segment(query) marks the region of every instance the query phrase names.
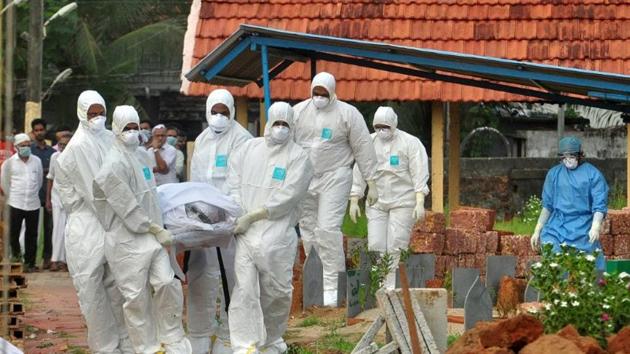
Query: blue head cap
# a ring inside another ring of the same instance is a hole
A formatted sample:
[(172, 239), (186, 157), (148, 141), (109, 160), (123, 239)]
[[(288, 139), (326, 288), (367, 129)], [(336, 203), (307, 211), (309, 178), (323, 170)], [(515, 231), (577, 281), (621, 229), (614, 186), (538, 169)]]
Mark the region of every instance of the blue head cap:
[(566, 153), (576, 154), (581, 152), (581, 141), (577, 138), (573, 136), (563, 137), (559, 142), (559, 146), (558, 155), (562, 155)]

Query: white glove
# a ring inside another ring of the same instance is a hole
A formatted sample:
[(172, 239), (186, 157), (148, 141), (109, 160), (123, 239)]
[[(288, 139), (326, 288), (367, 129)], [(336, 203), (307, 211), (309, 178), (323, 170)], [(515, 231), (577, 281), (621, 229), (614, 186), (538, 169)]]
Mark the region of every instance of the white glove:
[(159, 225), (154, 223), (152, 223), (149, 227), (149, 232), (154, 235), (157, 241), (163, 246), (167, 247), (171, 245), (172, 243), (172, 235), (170, 232)]
[(600, 232), (604, 216), (602, 212), (596, 212), (594, 215), (592, 225), (588, 235), (589, 235), (589, 243), (593, 243), (598, 240), (600, 236)]
[(424, 203), (425, 196), (422, 192), (418, 192), (417, 194), (416, 192), (416, 205), (413, 211), (413, 212), (412, 216), (416, 222), (418, 222), (424, 220), (425, 216), (425, 212)]
[(537, 251), (539, 250), (540, 236), (540, 230), (541, 232), (543, 226), (539, 224), (537, 224), (535, 230), (530, 239), (530, 241), (531, 247), (533, 251)]
[(378, 200), (378, 192), (375, 181), (371, 180), (372, 181), (367, 181), (368, 188), (368, 192), (366, 198), (368, 205), (374, 205)]
[(356, 224), (357, 222), (357, 217), (361, 217), (361, 212), (360, 208), (358, 204), (358, 198), (354, 197), (351, 197), (350, 200), (349, 215), (352, 222)]
[(264, 219), (268, 217), (268, 212), (266, 208), (262, 208), (249, 213), (248, 213), (241, 217), (236, 220), (236, 227), (234, 231), (235, 234), (242, 234), (246, 232), (249, 228), (251, 224), (257, 221)]
[(550, 211), (544, 207), (543, 207), (541, 211), (540, 215), (533, 234), (530, 239), (531, 248), (535, 251), (539, 251), (540, 238), (540, 234), (544, 226), (548, 220), (550, 216)]

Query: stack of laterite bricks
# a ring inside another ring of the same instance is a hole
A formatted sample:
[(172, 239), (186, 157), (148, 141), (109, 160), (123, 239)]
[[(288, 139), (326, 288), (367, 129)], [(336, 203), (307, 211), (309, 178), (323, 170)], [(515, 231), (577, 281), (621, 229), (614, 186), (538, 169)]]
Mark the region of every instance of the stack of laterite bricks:
[(514, 255), (518, 257), (517, 276), (522, 277), (526, 276), (526, 269), (528, 261), (535, 258), (535, 254), (531, 250), (529, 244), (529, 237), (512, 235), (508, 233), (493, 230), (496, 215), (495, 211), (488, 209), (464, 207), (450, 212), (450, 223), (447, 228), (444, 214), (428, 212), (424, 222), (415, 226), (411, 237), (410, 248), (415, 253), (432, 253), (436, 255), (436, 278), (442, 278), (446, 272), (451, 272), (454, 267), (478, 268), (483, 276), (486, 266), (486, 257), (492, 255)]
[(600, 238), (604, 254), (609, 259), (630, 259), (630, 210), (626, 209), (622, 210), (609, 210), (606, 221), (604, 223), (601, 232)]
[[(10, 337), (12, 342), (23, 340), (23, 332), (22, 318), (24, 314), (24, 308), (19, 295), (20, 289), (26, 287), (26, 279), (23, 273), (22, 263), (10, 263), (8, 264), (0, 264), (0, 316), (1, 324), (7, 323)], [(9, 267), (9, 276), (7, 280), (1, 275), (5, 267)], [(3, 327), (2, 333), (7, 333)], [(7, 302), (4, 301), (6, 295)]]

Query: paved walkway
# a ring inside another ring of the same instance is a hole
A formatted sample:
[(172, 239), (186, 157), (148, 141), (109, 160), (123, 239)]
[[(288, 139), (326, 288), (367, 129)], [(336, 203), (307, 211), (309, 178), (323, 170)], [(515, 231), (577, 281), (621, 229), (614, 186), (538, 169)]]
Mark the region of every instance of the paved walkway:
[(81, 315), (75, 290), (67, 272), (44, 272), (27, 274), (28, 287), (22, 290), (20, 295), (25, 306), (26, 310), (23, 320), (25, 331), (24, 352), (30, 354), (42, 354), (65, 353), (80, 354), (89, 353), (87, 345), (87, 331), (84, 320)]

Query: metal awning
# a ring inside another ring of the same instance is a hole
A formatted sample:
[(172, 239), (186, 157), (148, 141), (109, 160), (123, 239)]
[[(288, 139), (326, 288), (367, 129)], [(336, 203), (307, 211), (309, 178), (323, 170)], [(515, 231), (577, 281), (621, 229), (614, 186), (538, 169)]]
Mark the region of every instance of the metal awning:
[(382, 43), (286, 31), (250, 25), (241, 25), (238, 30), (205, 57), (184, 76), (191, 81), (207, 82), (212, 84), (242, 86), (255, 82), (264, 88), (266, 107), (270, 105), (269, 81), (278, 75), (296, 61), (311, 61), (311, 72), (315, 73), (317, 60), (333, 61), (403, 74), (426, 79), (442, 81), (534, 97), (547, 101), (584, 105), (630, 113), (630, 76), (611, 73), (586, 70), (443, 51), (425, 49)]

